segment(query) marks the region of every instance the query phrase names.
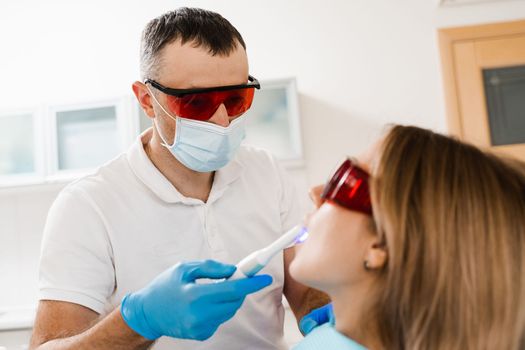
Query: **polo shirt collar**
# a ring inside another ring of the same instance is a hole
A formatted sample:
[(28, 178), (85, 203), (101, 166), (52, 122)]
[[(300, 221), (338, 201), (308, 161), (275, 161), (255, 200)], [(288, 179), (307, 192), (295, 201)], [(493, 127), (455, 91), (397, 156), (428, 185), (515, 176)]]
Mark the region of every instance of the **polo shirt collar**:
[[(152, 135), (152, 128), (149, 128), (141, 134), (127, 152), (127, 160), (132, 170), (139, 180), (160, 199), (168, 203), (181, 203), (191, 205), (203, 205), (202, 201), (198, 199), (186, 197), (179, 192), (155, 166), (148, 157), (144, 149), (144, 144), (148, 142)], [(215, 172), (214, 182), (207, 203), (210, 204), (219, 199), (229, 186), (241, 176), (244, 167), (236, 157), (225, 166)]]

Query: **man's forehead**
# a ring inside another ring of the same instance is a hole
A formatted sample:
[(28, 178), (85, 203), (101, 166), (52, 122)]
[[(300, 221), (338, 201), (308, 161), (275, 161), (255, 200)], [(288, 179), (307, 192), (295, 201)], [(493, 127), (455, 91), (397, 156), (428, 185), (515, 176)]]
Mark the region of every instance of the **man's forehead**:
[(189, 42), (182, 44), (179, 40), (168, 44), (163, 48), (160, 54), (159, 67), (159, 81), (169, 87), (182, 88), (211, 87), (217, 86), (241, 84), (246, 83), (248, 75), (248, 62), (246, 53), (244, 49), (241, 45), (237, 45), (237, 48), (228, 55), (212, 55), (207, 47), (201, 46), (196, 46), (194, 42)]

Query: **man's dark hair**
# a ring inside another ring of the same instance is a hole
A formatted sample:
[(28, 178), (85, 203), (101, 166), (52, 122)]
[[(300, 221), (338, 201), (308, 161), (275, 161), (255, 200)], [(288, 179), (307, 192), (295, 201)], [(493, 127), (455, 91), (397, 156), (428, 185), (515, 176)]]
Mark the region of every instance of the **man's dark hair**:
[(188, 42), (193, 42), (195, 47), (206, 47), (211, 55), (222, 55), (227, 56), (237, 48), (237, 42), (241, 44), (244, 49), (246, 49), (245, 43), (241, 35), (230, 22), (219, 14), (214, 12), (197, 8), (191, 8), (183, 7), (172, 11), (168, 12), (150, 21), (146, 26), (142, 34), (140, 59), (141, 73), (143, 79), (150, 78), (155, 78), (158, 73), (160, 52), (168, 44), (177, 40), (181, 40), (182, 45)]

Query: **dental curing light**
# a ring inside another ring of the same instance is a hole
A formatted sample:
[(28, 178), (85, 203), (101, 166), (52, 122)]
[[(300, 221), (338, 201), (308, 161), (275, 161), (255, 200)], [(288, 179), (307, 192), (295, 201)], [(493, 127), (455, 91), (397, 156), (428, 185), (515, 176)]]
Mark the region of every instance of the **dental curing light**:
[(272, 258), (281, 251), (295, 244), (304, 242), (308, 235), (307, 229), (299, 225), (293, 228), (284, 234), (272, 243), (266, 247), (256, 251), (250, 254), (239, 262), (236, 266), (237, 268), (234, 274), (228, 280), (232, 280), (254, 276), (256, 274), (269, 263)]

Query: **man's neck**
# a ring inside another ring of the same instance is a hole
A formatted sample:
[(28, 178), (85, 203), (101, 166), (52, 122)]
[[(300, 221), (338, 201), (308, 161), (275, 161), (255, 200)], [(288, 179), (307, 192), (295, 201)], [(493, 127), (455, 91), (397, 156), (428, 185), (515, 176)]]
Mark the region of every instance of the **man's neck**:
[(330, 293), (332, 300), (335, 318), (336, 322), (335, 327), (338, 331), (369, 349), (382, 349), (381, 343), (377, 335), (377, 323), (375, 319), (370, 319), (370, 296), (369, 289), (364, 286), (358, 290), (343, 287), (334, 293)]
[(186, 197), (199, 199), (205, 202), (207, 201), (211, 190), (214, 178), (214, 172), (203, 173), (194, 171), (186, 167), (175, 158), (167, 148), (161, 145), (157, 134), (153, 132), (152, 136), (144, 146), (145, 151), (150, 160), (155, 166), (181, 194)]

